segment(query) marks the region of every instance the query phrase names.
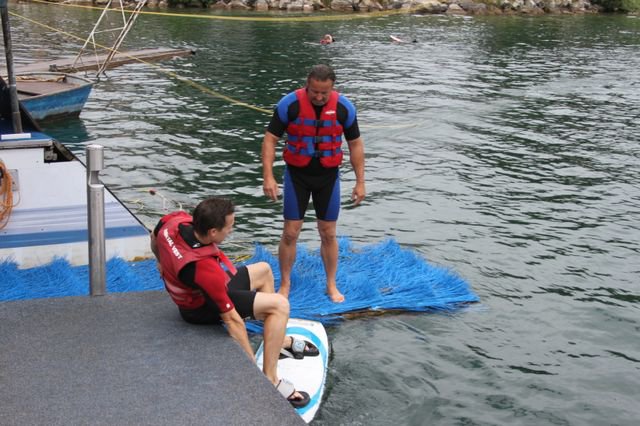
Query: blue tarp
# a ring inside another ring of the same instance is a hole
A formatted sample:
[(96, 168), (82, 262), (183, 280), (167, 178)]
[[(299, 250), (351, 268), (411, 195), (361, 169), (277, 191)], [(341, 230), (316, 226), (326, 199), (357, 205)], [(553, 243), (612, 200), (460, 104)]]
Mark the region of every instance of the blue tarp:
[[(26, 269), (19, 269), (16, 263), (9, 261), (0, 262), (0, 301), (5, 301), (68, 296), (81, 296), (89, 294), (89, 270), (87, 265), (81, 266), (71, 266), (66, 259), (57, 259), (47, 265)], [(113, 258), (108, 261), (106, 267), (106, 282), (107, 292), (120, 292), (154, 290), (163, 289), (163, 284), (156, 267), (156, 262), (151, 260), (136, 262), (128, 262), (120, 258)]]
[[(337, 304), (330, 301), (326, 294), (326, 283), (323, 265), (319, 249), (311, 251), (300, 244), (297, 249), (297, 255), (291, 278), (291, 290), (290, 295), (291, 317), (319, 320), (326, 323), (340, 319), (342, 315), (349, 312), (399, 310), (414, 311), (447, 310), (455, 309), (464, 304), (480, 301), (466, 282), (451, 270), (431, 265), (415, 252), (402, 248), (392, 239), (376, 244), (354, 247), (348, 238), (339, 238), (339, 264), (337, 274), (338, 289), (345, 295), (345, 302)], [(266, 260), (271, 266), (278, 284), (280, 279), (277, 258), (261, 246), (256, 246), (254, 256), (246, 262), (248, 264)]]
[[(296, 262), (292, 274), (292, 286), (290, 294), (291, 317), (313, 319), (328, 323), (341, 319), (347, 312), (398, 310), (415, 311), (450, 310), (479, 300), (464, 280), (449, 269), (431, 265), (415, 252), (402, 248), (392, 239), (375, 244), (355, 247), (347, 237), (339, 238), (339, 263), (337, 275), (338, 288), (346, 297), (345, 303), (332, 303), (326, 295), (324, 268), (319, 250), (309, 250), (303, 245), (298, 246)], [(48, 265), (22, 270), (14, 263), (6, 261), (0, 263), (0, 301), (53, 297), (88, 295), (89, 289), (88, 266), (71, 267), (66, 260), (58, 259)], [(163, 289), (163, 284), (153, 260), (129, 262), (117, 258), (107, 261), (107, 292), (125, 292)], [(256, 245), (253, 257), (242, 263), (249, 264), (264, 260), (272, 266), (278, 289), (279, 277), (278, 259), (263, 246)]]

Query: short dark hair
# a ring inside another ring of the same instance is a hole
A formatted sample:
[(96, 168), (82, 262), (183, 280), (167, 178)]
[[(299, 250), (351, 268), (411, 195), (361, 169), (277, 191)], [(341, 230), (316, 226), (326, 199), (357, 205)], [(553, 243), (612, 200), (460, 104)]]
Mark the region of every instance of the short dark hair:
[(235, 207), (232, 201), (226, 198), (214, 197), (210, 197), (200, 202), (193, 211), (193, 226), (195, 231), (199, 234), (205, 235), (210, 229), (222, 229), (226, 224), (226, 217), (235, 212)]
[(307, 82), (311, 79), (322, 81), (330, 80), (335, 83), (336, 79), (336, 75), (334, 71), (330, 66), (323, 64), (313, 65), (307, 77)]

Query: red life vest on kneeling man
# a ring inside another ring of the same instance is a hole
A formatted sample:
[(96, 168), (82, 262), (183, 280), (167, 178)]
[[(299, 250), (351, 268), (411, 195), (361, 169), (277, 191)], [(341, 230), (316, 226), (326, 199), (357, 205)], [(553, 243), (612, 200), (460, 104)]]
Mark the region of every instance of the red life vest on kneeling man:
[[(192, 224), (192, 218), (187, 212), (175, 212), (161, 218), (164, 223), (157, 236), (156, 241), (162, 268), (161, 272), (165, 283), (165, 287), (174, 302), (180, 307), (186, 309), (194, 309), (200, 307), (206, 302), (202, 291), (185, 285), (179, 280), (179, 273), (189, 263), (212, 257), (224, 265), (233, 276), (237, 271), (231, 262), (215, 244), (194, 248), (189, 246), (180, 235), (178, 227), (182, 224)], [(228, 277), (225, 284), (229, 283)]]

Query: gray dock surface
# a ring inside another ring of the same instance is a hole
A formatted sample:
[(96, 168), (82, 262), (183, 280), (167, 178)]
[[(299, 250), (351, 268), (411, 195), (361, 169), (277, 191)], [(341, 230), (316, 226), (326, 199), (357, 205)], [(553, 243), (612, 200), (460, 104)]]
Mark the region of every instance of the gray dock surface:
[(98, 425), (304, 425), (304, 422), (222, 327), (190, 325), (183, 322), (168, 295), (160, 290), (135, 293), (115, 293), (97, 297), (74, 297), (7, 302), (0, 302), (0, 425), (66, 425), (75, 424)]

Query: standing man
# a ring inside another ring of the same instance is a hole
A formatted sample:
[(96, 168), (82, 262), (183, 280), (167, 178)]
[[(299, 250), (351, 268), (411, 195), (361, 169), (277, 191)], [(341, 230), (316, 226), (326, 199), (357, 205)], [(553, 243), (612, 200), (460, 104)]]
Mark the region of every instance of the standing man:
[(321, 243), (321, 254), (326, 275), (327, 294), (334, 303), (344, 302), (344, 297), (337, 287), (336, 278), (338, 255), (338, 245), (336, 237), (336, 226), (340, 208), (340, 190), (339, 167), (343, 160), (342, 143), (342, 134), (347, 141), (351, 162), (357, 181), (350, 197), (357, 206), (365, 197), (364, 165), (365, 161), (364, 144), (359, 131), (355, 107), (348, 99), (334, 90), (336, 75), (328, 65), (314, 65), (308, 75), (306, 86), (286, 95), (278, 102), (264, 137), (262, 147), (263, 189), (266, 196), (275, 201), (279, 194), (279, 188), (273, 174), (273, 163), (275, 159), (276, 144), (286, 131), (287, 135), (283, 156), (286, 164), (284, 175), (284, 227), (279, 247), (279, 260), (281, 276), (280, 294), (288, 297), (290, 290), (290, 277), (296, 254), (296, 246), (310, 197), (313, 201)]
[(151, 235), (151, 247), (159, 263), (159, 268), (165, 283), (165, 287), (185, 321), (194, 324), (217, 324), (224, 322), (231, 337), (235, 339), (251, 359), (255, 360), (243, 319), (250, 317), (264, 321), (264, 340), (263, 373), (294, 407), (304, 407), (311, 400), (306, 392), (296, 391), (292, 384), (284, 379), (279, 380), (277, 376), (277, 363), (281, 353), (296, 359), (319, 354), (318, 349), (311, 343), (285, 336), (286, 325), (289, 317), (289, 304), (287, 298), (274, 292), (274, 278), (269, 264), (262, 262), (236, 268), (217, 246), (231, 233), (235, 218), (233, 203), (228, 199), (211, 197), (199, 203), (192, 216), (182, 211), (171, 213), (161, 218)]

